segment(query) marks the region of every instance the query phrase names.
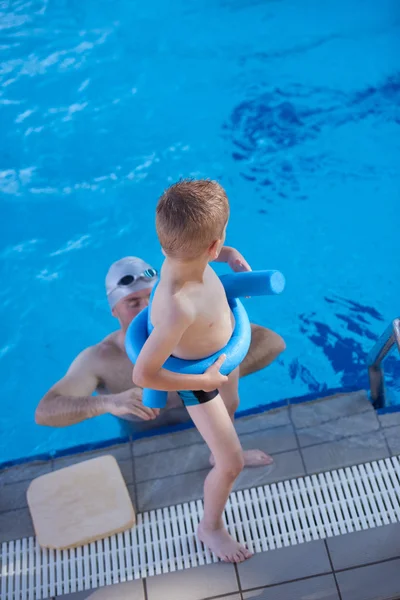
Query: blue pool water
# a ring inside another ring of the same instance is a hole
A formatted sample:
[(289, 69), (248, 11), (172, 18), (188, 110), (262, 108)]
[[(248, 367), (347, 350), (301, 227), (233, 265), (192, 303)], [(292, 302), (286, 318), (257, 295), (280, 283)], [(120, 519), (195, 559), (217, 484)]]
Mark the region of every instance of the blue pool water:
[[(200, 2), (149, 3), (121, 1), (0, 1), (0, 44), (3, 58), (0, 73), (1, 134), (0, 167), (1, 216), (0, 361), (1, 390), (0, 463), (119, 436), (119, 423), (108, 416), (62, 430), (36, 427), (32, 417), (39, 399), (64, 372), (75, 355), (117, 327), (107, 308), (102, 282), (110, 262), (133, 253), (159, 266), (162, 258), (153, 227), (154, 205), (161, 190), (182, 176), (218, 178), (227, 190), (233, 207), (227, 242), (240, 248), (254, 268), (278, 268), (287, 276), (287, 289), (282, 297), (251, 299), (246, 304), (252, 320), (277, 330), (286, 339), (287, 351), (274, 366), (242, 382), (242, 409), (306, 394), (325, 394), (330, 388), (367, 386), (365, 355), (391, 318), (399, 315), (398, 208), (400, 187), (400, 98), (399, 47), (400, 13), (397, 0), (250, 0), (204, 0)], [(390, 402), (400, 402), (400, 373), (394, 356), (385, 363)]]

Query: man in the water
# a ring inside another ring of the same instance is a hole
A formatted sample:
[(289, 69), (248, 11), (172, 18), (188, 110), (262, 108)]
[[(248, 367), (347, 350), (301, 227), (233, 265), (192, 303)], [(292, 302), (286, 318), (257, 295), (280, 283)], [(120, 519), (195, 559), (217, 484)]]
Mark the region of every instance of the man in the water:
[[(138, 431), (189, 420), (188, 414), (176, 392), (169, 394), (166, 408), (161, 410), (147, 408), (142, 403), (142, 390), (132, 384), (132, 365), (126, 353), (124, 343), (126, 330), (131, 322), (148, 303), (152, 288), (157, 279), (157, 272), (140, 258), (126, 257), (111, 265), (106, 278), (106, 290), (109, 303), (113, 316), (119, 320), (120, 328), (95, 345), (85, 349), (75, 358), (64, 377), (54, 385), (50, 389), (41, 400), (36, 410), (35, 419), (37, 424), (58, 427), (65, 427), (107, 413), (133, 421), (131, 430)], [(240, 366), (240, 377), (256, 372), (273, 362), (285, 348), (285, 343), (279, 335), (268, 329), (252, 324), (252, 337), (249, 352)], [(229, 264), (236, 270), (240, 270), (240, 261), (245, 259), (239, 255), (230, 257)]]

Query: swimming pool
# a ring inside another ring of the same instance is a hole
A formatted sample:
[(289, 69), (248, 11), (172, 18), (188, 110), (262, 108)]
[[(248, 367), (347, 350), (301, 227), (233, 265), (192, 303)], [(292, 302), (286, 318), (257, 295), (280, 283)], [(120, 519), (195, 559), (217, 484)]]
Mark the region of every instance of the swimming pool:
[[(218, 178), (228, 191), (232, 209), (227, 242), (238, 247), (254, 268), (277, 268), (285, 274), (288, 286), (281, 297), (251, 299), (245, 303), (252, 320), (277, 330), (286, 339), (287, 351), (274, 366), (242, 382), (242, 409), (306, 394), (323, 394), (331, 388), (367, 386), (365, 355), (388, 321), (399, 314), (398, 228), (395, 211), (400, 192), (400, 128), (399, 15), (395, 0), (339, 0), (321, 3), (316, 0), (228, 0), (164, 3), (86, 1), (82, 3), (37, 1), (0, 3), (0, 24), (3, 61), (0, 74), (2, 148), (0, 182), (2, 219), (0, 312), (1, 316), (0, 372), (2, 384), (0, 463), (119, 436), (119, 422), (108, 416), (62, 430), (36, 427), (32, 417), (39, 399), (65, 371), (73, 357), (86, 346), (95, 343), (115, 327), (105, 299), (103, 282), (109, 263), (123, 256), (136, 253), (158, 267), (162, 260), (153, 225), (154, 205), (162, 189), (182, 176)], [(392, 357), (384, 364), (391, 402), (400, 402), (400, 364)]]

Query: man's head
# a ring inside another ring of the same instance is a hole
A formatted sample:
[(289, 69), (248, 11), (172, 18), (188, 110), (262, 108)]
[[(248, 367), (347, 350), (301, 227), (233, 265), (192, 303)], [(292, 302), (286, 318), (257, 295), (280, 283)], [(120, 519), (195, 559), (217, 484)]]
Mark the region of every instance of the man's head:
[(153, 287), (157, 280), (157, 271), (147, 263), (141, 259), (136, 257), (125, 257), (112, 264), (106, 276), (106, 290), (109, 303), (113, 315), (118, 318), (122, 326), (126, 328), (142, 309), (148, 305), (150, 295)]
[(217, 182), (209, 180), (182, 180), (166, 190), (159, 200), (156, 211), (156, 226), (159, 239), (165, 254), (171, 258), (183, 260), (193, 260), (208, 254), (211, 260), (217, 257), (225, 238), (225, 231), (229, 216), (229, 203), (224, 189)]

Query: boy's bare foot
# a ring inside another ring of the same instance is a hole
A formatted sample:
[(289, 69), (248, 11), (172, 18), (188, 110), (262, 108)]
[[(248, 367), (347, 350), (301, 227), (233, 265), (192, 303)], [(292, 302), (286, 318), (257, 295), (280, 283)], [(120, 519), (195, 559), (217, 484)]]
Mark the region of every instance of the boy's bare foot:
[(197, 530), (197, 534), (201, 542), (205, 545), (219, 558), (224, 562), (239, 563), (251, 558), (253, 555), (247, 548), (232, 538), (224, 527), (217, 529), (208, 529), (201, 523), (200, 523)]
[[(265, 465), (269, 465), (273, 463), (273, 458), (260, 450), (246, 450), (248, 451), (243, 451), (244, 463), (245, 466), (256, 467)], [(215, 467), (215, 460), (212, 454), (210, 457), (210, 464)]]

